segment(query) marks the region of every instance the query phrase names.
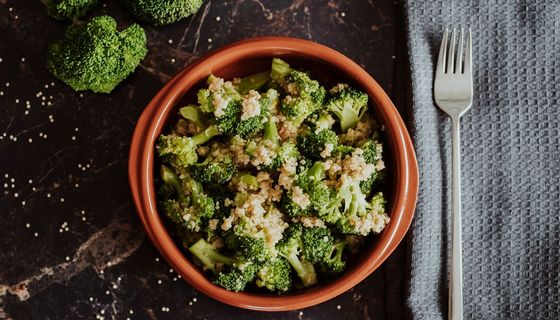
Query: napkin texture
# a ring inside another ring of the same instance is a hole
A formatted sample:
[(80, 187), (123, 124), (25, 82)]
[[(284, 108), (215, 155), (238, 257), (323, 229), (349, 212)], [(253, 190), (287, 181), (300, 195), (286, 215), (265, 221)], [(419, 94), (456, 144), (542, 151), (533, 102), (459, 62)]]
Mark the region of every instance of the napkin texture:
[(444, 26), (464, 26), (472, 28), (474, 68), (474, 105), (461, 120), (462, 140), (463, 266), (465, 319), (559, 319), (560, 315), (560, 104), (560, 0), (453, 0), (403, 0), (399, 5), (404, 20), (406, 51), (410, 69), (400, 75), (403, 95), (399, 102), (408, 110), (406, 116), (415, 145), (420, 171), (420, 191), (416, 215), (407, 239), (408, 279), (405, 288), (405, 317), (411, 319), (447, 319), (448, 255), (450, 242), (451, 150), (450, 120), (433, 103), (433, 76)]

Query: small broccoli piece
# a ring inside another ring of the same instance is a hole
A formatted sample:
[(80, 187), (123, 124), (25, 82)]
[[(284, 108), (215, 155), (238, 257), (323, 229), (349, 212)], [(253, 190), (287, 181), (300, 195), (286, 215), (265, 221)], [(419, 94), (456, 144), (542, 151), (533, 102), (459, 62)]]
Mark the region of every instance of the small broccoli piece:
[(182, 196), (182, 185), (180, 180), (176, 173), (171, 169), (165, 165), (161, 165), (160, 172), (160, 176), (165, 185), (167, 185), (171, 186), (178, 196)]
[(334, 239), (329, 229), (325, 228), (317, 227), (307, 227), (303, 229), (302, 234), (303, 248), (303, 252), (307, 260), (312, 263), (317, 263), (323, 260), (332, 249)]
[(147, 53), (145, 33), (139, 25), (133, 24), (121, 32), (117, 31), (117, 23), (111, 16), (98, 16), (85, 23), (72, 25), (67, 30), (63, 38), (55, 42), (49, 47), (47, 61), (47, 68), (55, 76), (77, 91), (86, 90), (103, 93), (109, 93), (135, 69)]
[(212, 183), (221, 184), (231, 180), (232, 177), (236, 170), (235, 166), (230, 156), (226, 156), (219, 160), (209, 155), (204, 162), (195, 164), (190, 167), (191, 175), (197, 180), (203, 183)]
[[(183, 181), (183, 186), (177, 191), (178, 195), (178, 200), (173, 199), (169, 199), (163, 202), (163, 208), (165, 213), (172, 221), (188, 230), (197, 232), (200, 231), (202, 224), (209, 220), (216, 212), (216, 204), (212, 197), (205, 194), (201, 183), (195, 180), (191, 177), (187, 175)], [(162, 168), (162, 180), (166, 181), (170, 184), (176, 184), (175, 179), (170, 179), (169, 174), (166, 169)]]
[(385, 201), (382, 193), (375, 194), (370, 201), (366, 201), (366, 196), (361, 190), (359, 183), (352, 182), (350, 183), (343, 183), (339, 192), (344, 204), (341, 217), (335, 224), (341, 233), (346, 234), (354, 234), (366, 236), (371, 233), (380, 233), (389, 221), (389, 218), (385, 212)]
[(283, 81), (283, 80), (291, 71), (292, 70), (288, 63), (287, 63), (281, 59), (277, 58), (273, 58), (272, 63), (271, 71), (270, 75), (271, 79), (272, 79), (279, 82), (279, 81)]
[(296, 272), (304, 287), (308, 287), (317, 283), (317, 276), (313, 264), (305, 259), (305, 258), (301, 252), (303, 248), (302, 237), (302, 224), (293, 224), (285, 231), (282, 240), (277, 244), (277, 248), (281, 256), (287, 259)]
[(218, 135), (220, 132), (216, 127), (210, 126), (200, 133), (192, 137), (178, 136), (173, 134), (167, 135), (159, 135), (156, 148), (160, 157), (161, 157), (176, 168), (186, 168), (198, 161), (198, 156), (196, 152), (196, 147), (205, 143), (213, 137)]
[(312, 80), (307, 73), (292, 69), (288, 64), (280, 59), (274, 58), (272, 65), (271, 78), (280, 84), (284, 90), (288, 95), (282, 100), (281, 107), (282, 113), (291, 120), (294, 126), (299, 127), (303, 121), (321, 107), (325, 97), (326, 93), (325, 89), (316, 80)]
[(53, 18), (57, 20), (72, 20), (83, 17), (89, 12), (96, 8), (100, 2), (99, 0), (46, 0), (44, 3), (47, 9), (47, 13)]
[(330, 274), (336, 274), (340, 273), (344, 270), (346, 266), (346, 261), (342, 260), (342, 256), (346, 243), (345, 241), (337, 241), (332, 245), (322, 261), (321, 261), (319, 265), (322, 272)]
[[(241, 117), (240, 121), (236, 124), (235, 129), (235, 133), (244, 138), (248, 137), (263, 130), (264, 127), (268, 120), (270, 113), (273, 100), (277, 95), (277, 94), (272, 88), (257, 101), (260, 106), (260, 114), (244, 119)], [(248, 96), (244, 97), (244, 103), (251, 103), (251, 93)], [(251, 91), (254, 93), (257, 91)]]
[(211, 270), (218, 273), (219, 265), (225, 265), (229, 266), (235, 264), (235, 259), (231, 257), (226, 256), (218, 252), (218, 251), (214, 246), (203, 239), (199, 239), (196, 243), (189, 247), (189, 251), (200, 261), (205, 269)]
[(226, 272), (220, 272), (214, 282), (215, 284), (219, 285), (227, 290), (236, 292), (244, 290), (247, 284), (251, 283), (255, 279), (257, 268), (254, 264), (250, 263), (241, 263), (233, 266)]
[(366, 93), (350, 87), (339, 89), (328, 101), (326, 105), (327, 109), (338, 117), (342, 131), (346, 132), (349, 128), (353, 128), (358, 123), (365, 113), (367, 109), (368, 97)]
[(330, 129), (312, 129), (304, 135), (299, 136), (297, 140), (298, 144), (298, 149), (309, 158), (314, 160), (318, 160), (322, 158), (322, 153), (329, 144), (333, 151), (338, 145), (338, 138), (337, 133)]
[(178, 21), (196, 12), (202, 4), (202, 0), (121, 0), (121, 2), (128, 11), (137, 19), (148, 22), (156, 26), (167, 25)]
[(284, 193), (281, 199), (281, 205), (285, 213), (291, 217), (295, 217), (313, 214), (321, 214), (325, 209), (325, 205), (331, 201), (332, 193), (328, 186), (324, 183), (325, 171), (324, 164), (321, 162), (315, 162), (311, 167), (306, 169), (299, 174), (296, 179), (296, 185), (300, 187), (309, 197), (310, 203), (307, 207), (303, 208), (299, 205), (293, 202), (291, 193), (289, 192)]
[(285, 259), (281, 257), (277, 257), (270, 260), (260, 268), (257, 272), (257, 277), (256, 282), (257, 286), (261, 287), (265, 287), (272, 291), (285, 292), (289, 290), (292, 285), (291, 268), (289, 262)]
[(298, 159), (300, 155), (299, 151), (295, 144), (291, 141), (287, 141), (280, 143), (277, 129), (275, 121), (270, 117), (264, 126), (263, 141), (272, 145), (276, 154), (271, 163), (271, 164), (263, 166), (263, 169), (269, 171), (275, 171), (279, 168), (285, 163), (293, 159)]
[(199, 109), (204, 113), (212, 113), (213, 115), (211, 122), (213, 124), (224, 134), (229, 135), (233, 135), (239, 122), (240, 114), (242, 110), (242, 105), (243, 97), (230, 82), (223, 82), (223, 79), (210, 75), (207, 80), (210, 89), (200, 89), (197, 95), (198, 101), (200, 105)]
[[(369, 140), (360, 147), (364, 150), (363, 156), (366, 163), (371, 164), (375, 164), (382, 158), (380, 153), (382, 149), (380, 144), (377, 141)], [(361, 182), (360, 185), (362, 192), (369, 196), (372, 190), (382, 178), (381, 172), (375, 169), (371, 174), (369, 178)]]
[(334, 149), (332, 153), (331, 154), (332, 157), (338, 159), (342, 159), (349, 155), (353, 152), (355, 148), (349, 145), (338, 144)]
[(200, 127), (204, 127), (204, 117), (202, 113), (198, 107), (193, 105), (187, 105), (189, 106), (182, 107), (179, 111), (179, 113), (182, 117), (195, 123)]
[(258, 90), (264, 86), (270, 78), (270, 72), (262, 72), (258, 73), (242, 78), (237, 85), (237, 90), (242, 94), (247, 94), (251, 90)]

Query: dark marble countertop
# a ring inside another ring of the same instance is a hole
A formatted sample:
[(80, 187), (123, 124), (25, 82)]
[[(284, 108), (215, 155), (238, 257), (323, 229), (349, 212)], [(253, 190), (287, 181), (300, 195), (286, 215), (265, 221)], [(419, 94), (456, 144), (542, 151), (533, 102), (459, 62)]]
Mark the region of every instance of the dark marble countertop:
[[(400, 258), (393, 257), (363, 282), (345, 294), (315, 307), (286, 313), (259, 313), (230, 307), (204, 296), (180, 278), (159, 255), (145, 235), (133, 207), (127, 181), (127, 161), (130, 138), (137, 118), (147, 103), (170, 77), (208, 51), (240, 39), (265, 35), (280, 35), (311, 39), (339, 50), (360, 64), (391, 94), (393, 90), (396, 32), (395, 3), (391, 0), (311, 0), (279, 1), (253, 0), (235, 1), (207, 0), (196, 15), (175, 24), (159, 28), (146, 27), (150, 52), (138, 69), (109, 95), (75, 92), (49, 74), (45, 68), (45, 55), (48, 44), (62, 34), (65, 24), (49, 19), (40, 1), (0, 0), (0, 319), (307, 319), (397, 319), (403, 294), (398, 275), (388, 269), (387, 264), (399, 264)], [(125, 25), (132, 21), (114, 0), (93, 14), (109, 13)]]

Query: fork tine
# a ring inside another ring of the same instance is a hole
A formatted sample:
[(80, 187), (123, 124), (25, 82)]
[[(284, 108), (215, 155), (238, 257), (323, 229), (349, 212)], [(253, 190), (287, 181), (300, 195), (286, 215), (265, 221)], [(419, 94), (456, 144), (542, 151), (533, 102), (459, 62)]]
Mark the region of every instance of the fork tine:
[(452, 30), (451, 40), (449, 45), (448, 47), (448, 51), (447, 64), (446, 62), (447, 68), (447, 73), (454, 73), (454, 69), (455, 65), (454, 63), (455, 59), (456, 39), (456, 29), (455, 26)]
[(466, 46), (465, 51), (466, 49), (465, 56), (464, 69), (464, 73), (471, 73), (472, 55), (472, 45), (471, 30), (469, 27), (468, 30), (466, 38)]
[(464, 28), (461, 27), (458, 42), (458, 48), (455, 65), (455, 72), (459, 74), (463, 72), (462, 68), (463, 56), (463, 46), (464, 32)]
[(443, 35), (442, 41), (440, 46), (438, 60), (437, 62), (436, 73), (445, 73), (446, 67), (446, 58), (447, 46), (448, 32), (448, 28), (446, 28)]

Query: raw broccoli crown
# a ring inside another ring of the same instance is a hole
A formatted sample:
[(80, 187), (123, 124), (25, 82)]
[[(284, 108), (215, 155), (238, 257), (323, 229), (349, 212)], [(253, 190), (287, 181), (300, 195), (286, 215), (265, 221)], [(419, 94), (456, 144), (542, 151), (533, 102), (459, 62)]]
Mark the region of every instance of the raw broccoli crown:
[(271, 291), (286, 292), (291, 288), (292, 284), (291, 267), (288, 261), (281, 257), (277, 257), (270, 260), (266, 263), (258, 270), (257, 274), (257, 278), (255, 282), (259, 287), (265, 287)]
[(47, 67), (52, 74), (69, 85), (76, 91), (87, 90), (104, 93), (109, 93), (136, 68), (147, 52), (146, 43), (146, 37), (143, 29), (139, 25), (134, 24), (119, 32), (115, 20), (108, 16), (98, 16), (86, 23), (74, 24), (68, 28), (63, 38), (56, 41), (48, 48)]
[(339, 120), (342, 131), (345, 132), (350, 128), (354, 127), (358, 123), (365, 113), (367, 109), (368, 95), (361, 91), (351, 87), (347, 87), (339, 90), (328, 99), (326, 106), (329, 111), (336, 115)]
[(202, 4), (202, 0), (121, 0), (122, 3), (129, 12), (136, 18), (150, 23), (157, 26), (162, 25), (171, 24), (196, 12)]
[(52, 17), (57, 20), (71, 20), (79, 18), (85, 16), (89, 12), (99, 5), (100, 0), (46, 0), (45, 3), (47, 10), (48, 14)]

